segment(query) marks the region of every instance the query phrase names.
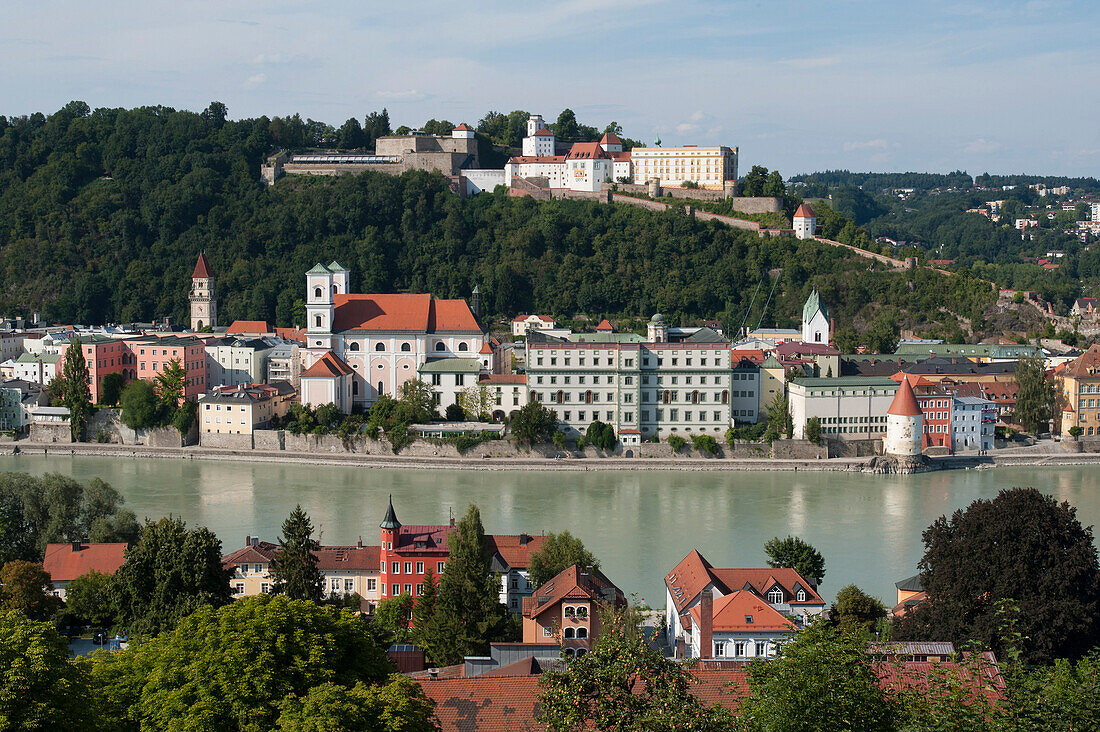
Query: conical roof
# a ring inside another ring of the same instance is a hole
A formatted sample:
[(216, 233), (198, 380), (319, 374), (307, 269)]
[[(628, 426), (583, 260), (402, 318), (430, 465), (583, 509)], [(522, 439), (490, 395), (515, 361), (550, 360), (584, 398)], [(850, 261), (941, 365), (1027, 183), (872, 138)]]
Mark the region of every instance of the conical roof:
[(797, 218), (801, 217), (806, 218), (816, 218), (816, 215), (812, 208), (806, 203), (802, 203), (795, 212), (794, 217)]
[(209, 263), (204, 253), (200, 253), (193, 274), (193, 278), (211, 278), (210, 268)]
[(399, 529), (401, 525), (396, 516), (392, 502), (392, 494), (389, 499), (389, 506), (385, 517), (383, 521), (380, 525), (380, 528), (394, 530)]
[(918, 404), (911, 386), (908, 379), (903, 379), (901, 382), (889, 409), (886, 414), (906, 416), (921, 416), (922, 412)]
[(334, 272), (344, 272), (349, 271), (335, 260), (326, 267), (331, 271)]

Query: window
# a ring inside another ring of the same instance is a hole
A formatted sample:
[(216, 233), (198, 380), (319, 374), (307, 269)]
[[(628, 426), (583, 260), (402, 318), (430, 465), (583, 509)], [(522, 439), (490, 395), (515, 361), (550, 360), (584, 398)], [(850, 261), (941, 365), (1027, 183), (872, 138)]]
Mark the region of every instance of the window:
[(405, 562), (404, 565), (404, 573), (407, 574), (411, 574), (412, 572), (412, 563), (410, 562)]
[(404, 587), (404, 592), (407, 594), (411, 595), (412, 593), (412, 585), (410, 584), (405, 584)]
[(402, 343), (400, 348), (401, 352), (410, 352), (411, 348), (410, 344), (406, 342), (407, 343)]
[(576, 637), (579, 639), (583, 639), (588, 637), (588, 629), (584, 627), (579, 627), (576, 631)]
[(372, 578), (367, 579), (367, 591), (376, 591), (376, 580)]
[(399, 574), (400, 572), (400, 563), (396, 561), (393, 561), (391, 567), (392, 565), (392, 571), (391, 573), (395, 574)]
[(445, 564), (445, 562), (440, 561), (442, 562), (437, 562), (437, 574), (441, 574), (444, 570)]
[(714, 657), (723, 657), (725, 654), (725, 643), (714, 643), (713, 653)]
[(423, 574), (425, 570), (424, 567), (424, 563), (422, 562), (417, 562), (416, 565), (416, 573), (419, 574)]
[(745, 657), (745, 649), (746, 643), (743, 641), (738, 641), (734, 643), (734, 657)]
[(783, 591), (778, 587), (773, 587), (768, 593), (768, 600), (769, 604), (779, 604), (783, 602)]
[(565, 639), (574, 639), (576, 635), (575, 629), (571, 627), (564, 628), (563, 637)]
[(552, 627), (544, 626), (543, 629), (543, 637), (548, 637), (548, 638), (553, 636), (553, 631)]
[(435, 351), (440, 352), (445, 351), (445, 344), (442, 342), (437, 342), (435, 346)]
[(468, 346), (465, 342), (461, 342), (458, 347), (458, 351), (463, 352), (468, 351)]
[(392, 584), (392, 597), (396, 597), (400, 595), (400, 584)]
[(318, 315), (315, 316), (315, 327), (317, 328), (321, 328), (322, 326), (322, 316), (318, 314)]
[(375, 349), (376, 352), (384, 352), (385, 350), (385, 344), (380, 342), (376, 344)]
[(766, 655), (767, 646), (766, 642), (760, 641), (755, 641), (755, 654), (758, 658)]

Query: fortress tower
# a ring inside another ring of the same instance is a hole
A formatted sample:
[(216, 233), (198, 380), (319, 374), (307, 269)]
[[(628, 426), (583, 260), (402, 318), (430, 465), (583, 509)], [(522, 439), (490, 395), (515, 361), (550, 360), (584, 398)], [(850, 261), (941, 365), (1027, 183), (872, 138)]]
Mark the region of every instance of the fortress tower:
[(885, 455), (901, 457), (919, 457), (922, 453), (923, 415), (908, 379), (903, 378), (887, 413), (887, 430), (883, 445)]

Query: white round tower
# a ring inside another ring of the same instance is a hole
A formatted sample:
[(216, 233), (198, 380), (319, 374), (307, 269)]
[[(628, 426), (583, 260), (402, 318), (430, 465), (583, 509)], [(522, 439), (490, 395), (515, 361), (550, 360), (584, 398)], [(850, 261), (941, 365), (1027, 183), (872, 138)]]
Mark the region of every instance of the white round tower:
[(887, 413), (887, 430), (883, 445), (885, 454), (889, 455), (910, 457), (922, 455), (923, 416), (909, 381), (904, 376)]

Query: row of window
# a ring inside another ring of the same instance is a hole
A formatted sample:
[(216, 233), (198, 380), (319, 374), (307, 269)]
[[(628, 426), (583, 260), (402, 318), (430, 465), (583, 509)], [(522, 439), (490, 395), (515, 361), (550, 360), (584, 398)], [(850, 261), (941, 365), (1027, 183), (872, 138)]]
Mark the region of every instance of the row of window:
[[(413, 562), (404, 562), (403, 565), (404, 572), (402, 572), (402, 563), (394, 560), (391, 564), (391, 574), (397, 575), (404, 574), (413, 574)], [(425, 562), (419, 561), (415, 563), (417, 576), (425, 573)], [(436, 574), (441, 574), (444, 570), (445, 562), (439, 561), (437, 564)], [(384, 559), (381, 563), (380, 571), (385, 574), (386, 568)]]
[(753, 657), (762, 657), (774, 654), (775, 648), (769, 648), (770, 644), (765, 641), (735, 641), (731, 643), (724, 643), (718, 642), (714, 643), (714, 657), (724, 657), (747, 658), (747, 650), (751, 648), (754, 652)]
[[(623, 363), (623, 368), (634, 368), (634, 358), (624, 358)], [(550, 366), (558, 366), (558, 357), (552, 352), (548, 358)], [(648, 355), (641, 358), (641, 367), (649, 367), (652, 360)], [(694, 357), (684, 357), (684, 366), (690, 367), (694, 366)], [(588, 365), (585, 356), (579, 356), (577, 367), (583, 367)], [(562, 356), (563, 366), (572, 366), (572, 360), (570, 356)], [(680, 357), (670, 357), (670, 366), (680, 366)], [(699, 357), (699, 367), (708, 367), (708, 357)], [(544, 366), (544, 356), (536, 356), (535, 362), (536, 366)], [(593, 355), (591, 366), (600, 367), (600, 358)], [(614, 357), (605, 357), (605, 366), (614, 366)], [(724, 364), (720, 357), (713, 359), (713, 366), (720, 367)], [(656, 366), (664, 366), (664, 357), (656, 357)], [(715, 352), (716, 357), (720, 352)]]

